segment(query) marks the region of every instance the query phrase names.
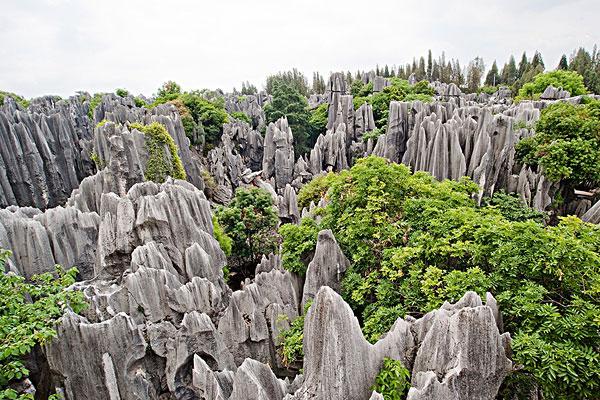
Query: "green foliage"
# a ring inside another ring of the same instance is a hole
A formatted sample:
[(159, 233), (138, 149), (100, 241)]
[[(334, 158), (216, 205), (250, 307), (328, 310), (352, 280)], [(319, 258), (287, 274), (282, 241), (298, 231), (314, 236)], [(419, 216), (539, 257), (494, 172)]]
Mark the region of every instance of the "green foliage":
[(374, 130), (365, 132), (362, 137), (363, 141), (367, 142), (370, 138), (371, 139), (376, 143), (377, 140), (379, 136), (385, 133), (385, 129), (383, 128), (375, 128)]
[(118, 88), (115, 93), (120, 97), (124, 98), (129, 96), (129, 93), (126, 89)]
[(217, 218), (213, 214), (212, 220), (215, 238), (218, 242), (221, 248), (227, 256), (231, 256), (232, 246), (232, 239), (227, 235), (222, 227), (219, 223)]
[(295, 318), (291, 323), (289, 329), (283, 330), (279, 333), (278, 339), (280, 343), (279, 349), (284, 365), (289, 366), (297, 362), (302, 361), (304, 355), (303, 350), (303, 332), (305, 317), (309, 309), (312, 304), (312, 300), (305, 305), (303, 314)]
[(241, 112), (235, 112), (231, 113), (231, 115), (233, 118), (243, 122), (245, 122), (251, 125), (252, 125), (252, 121), (250, 117), (245, 113), (240, 111)]
[(308, 122), (309, 126), (308, 146), (313, 147), (319, 135), (325, 133), (327, 124), (328, 116), (328, 111), (329, 103), (323, 103), (314, 109), (310, 111), (310, 117)]
[(136, 107), (146, 107), (147, 105), (147, 104), (143, 99), (139, 97), (135, 97), (134, 100), (134, 104), (135, 102)]
[[(67, 309), (71, 309), (76, 312), (83, 310), (86, 304), (82, 292), (64, 289), (75, 282), (77, 272), (75, 268), (65, 272), (61, 267), (57, 266), (55, 276), (49, 273), (32, 277), (31, 282), (27, 282), (24, 278), (13, 274), (0, 273), (0, 398), (7, 399), (33, 399), (33, 396), (19, 396), (16, 391), (8, 387), (10, 383), (18, 381), (27, 377), (29, 373), (23, 362), (23, 358), (30, 353), (35, 345), (43, 345), (56, 336), (55, 324)], [(4, 264), (10, 253), (0, 248), (0, 269), (4, 272)]]
[(372, 105), (375, 122), (378, 128), (383, 128), (386, 126), (390, 102), (395, 101), (411, 101), (418, 100), (426, 102), (431, 101), (434, 90), (429, 85), (428, 81), (422, 81), (411, 86), (408, 81), (397, 78), (390, 78), (391, 85), (384, 88), (381, 92), (370, 94), (369, 91), (372, 91), (372, 86), (366, 85), (359, 89), (358, 95), (353, 100), (355, 109), (358, 109), (363, 103), (367, 102)]
[(24, 108), (28, 107), (30, 103), (29, 100), (26, 99), (14, 93), (2, 91), (0, 91), (0, 106), (4, 105), (4, 101), (5, 97), (9, 97), (13, 99), (17, 104)]
[(515, 145), (517, 158), (528, 164), (544, 167), (544, 173), (549, 179), (557, 181), (562, 179), (574, 184), (590, 182), (592, 187), (600, 181), (600, 116), (600, 102), (596, 100), (591, 100), (586, 104), (576, 105), (566, 102), (555, 103), (542, 110), (540, 119), (536, 125), (536, 134), (522, 140)]
[(518, 97), (515, 99), (516, 101), (524, 99), (533, 98), (537, 95), (539, 96), (549, 85), (566, 90), (573, 96), (586, 94), (588, 91), (584, 84), (583, 77), (576, 72), (572, 71), (557, 70), (536, 75), (532, 82), (525, 83), (518, 92)]
[(97, 106), (101, 104), (103, 94), (101, 93), (95, 93), (91, 98), (89, 101), (88, 110), (88, 116), (92, 121), (94, 117), (94, 111)]
[(280, 72), (275, 75), (267, 76), (266, 84), (265, 88), (267, 93), (273, 95), (275, 94), (275, 89), (277, 85), (283, 84), (292, 88), (296, 91), (300, 93), (304, 97), (308, 97), (309, 91), (308, 82), (306, 78), (301, 72), (295, 68), (290, 71)]
[(230, 266), (243, 275), (250, 274), (259, 262), (263, 254), (268, 254), (277, 250), (279, 239), (276, 230), (279, 219), (273, 207), (273, 201), (269, 193), (261, 189), (255, 188), (238, 188), (232, 201), (229, 206), (219, 208), (216, 213), (217, 220), (222, 227), (226, 235), (230, 237), (232, 242), (232, 255), (228, 260)]
[(146, 146), (149, 152), (149, 156), (144, 173), (146, 179), (159, 183), (164, 182), (168, 176), (178, 179), (186, 180), (186, 174), (179, 156), (177, 146), (163, 125), (157, 122), (148, 125), (144, 125), (137, 123), (129, 125), (131, 129), (136, 129), (142, 132), (146, 135)]
[(162, 98), (166, 98), (174, 96), (173, 98), (175, 98), (179, 95), (181, 94), (181, 87), (176, 82), (172, 81), (167, 81), (158, 89), (157, 93), (157, 97)]
[(479, 207), (471, 198), (479, 188), (469, 180), (439, 182), (424, 172), (411, 173), (408, 168), (377, 157), (370, 157), (358, 161), (351, 169), (338, 173), (327, 191), (328, 205), (320, 211), (321, 222), (302, 220), (305, 229), (286, 227), (281, 248), (285, 267), (298, 270), (306, 265), (300, 256), (314, 250), (317, 231), (330, 228), (351, 263), (342, 280), (342, 295), (362, 322), (365, 335), (372, 343), (389, 330), (396, 318), (408, 314), (418, 317), (446, 301), (456, 301), (469, 289), (482, 295), (489, 291), (496, 297), (503, 312), (505, 328), (514, 336), (514, 358), (524, 367), (511, 376), (508, 394), (527, 389), (526, 385), (538, 384), (548, 398), (592, 399), (600, 381), (600, 371), (598, 359), (600, 339), (600, 226), (585, 223), (574, 217), (562, 218), (556, 226), (545, 226), (543, 215), (527, 208), (516, 198), (499, 193)]
[(312, 258), (317, 240), (319, 229), (315, 221), (309, 218), (304, 218), (299, 225), (293, 224), (285, 224), (280, 227), (279, 232), (283, 239), (282, 248), (282, 263), (284, 268), (302, 276), (305, 275), (308, 264)]
[(189, 110), (194, 121), (203, 128), (205, 138), (205, 142), (211, 147), (215, 146), (219, 142), (223, 129), (223, 125), (229, 121), (228, 115), (224, 107), (224, 100), (220, 97), (213, 100), (206, 99), (201, 92), (197, 91), (183, 93), (180, 97), (181, 101)]
[(545, 213), (539, 212), (529, 207), (520, 199), (515, 195), (509, 194), (502, 192), (497, 192), (490, 198), (485, 198), (484, 203), (485, 205), (496, 208), (506, 219), (510, 221), (521, 222), (531, 220), (541, 223), (545, 223), (547, 219), (547, 215)]
[(372, 390), (376, 391), (382, 395), (385, 400), (401, 400), (405, 398), (411, 386), (410, 377), (410, 371), (403, 365), (401, 361), (386, 357), (383, 362), (383, 365), (376, 378), (375, 383), (372, 387)]
[(303, 94), (293, 86), (282, 81), (276, 80), (273, 84), (272, 91), (273, 99), (264, 107), (267, 123), (275, 122), (283, 116), (287, 117), (289, 125), (293, 133), (294, 139), (294, 149), (297, 156), (306, 153), (309, 149), (310, 114), (307, 101)]
[(492, 95), (498, 91), (498, 87), (494, 86), (486, 85), (487, 86), (483, 86), (478, 89), (478, 93), (484, 93), (490, 95)]
[(319, 175), (315, 177), (307, 184), (301, 188), (298, 194), (298, 204), (299, 210), (309, 206), (312, 201), (317, 205), (321, 198), (325, 196), (332, 183), (338, 176), (334, 173), (330, 172), (325, 174)]
[(91, 155), (90, 153), (90, 158), (92, 162), (94, 162), (95, 165), (97, 170), (99, 171), (103, 169), (106, 166), (104, 161), (101, 159), (99, 155), (96, 151), (92, 151)]

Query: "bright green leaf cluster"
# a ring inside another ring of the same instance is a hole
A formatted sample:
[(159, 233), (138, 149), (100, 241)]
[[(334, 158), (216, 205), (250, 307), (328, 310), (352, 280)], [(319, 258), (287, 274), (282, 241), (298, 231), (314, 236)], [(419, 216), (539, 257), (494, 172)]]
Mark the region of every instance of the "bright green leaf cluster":
[(177, 179), (186, 180), (186, 174), (182, 163), (178, 153), (178, 149), (176, 144), (163, 125), (157, 122), (154, 122), (148, 125), (143, 125), (138, 123), (130, 124), (130, 128), (138, 130), (146, 135), (146, 146), (148, 150), (149, 156), (144, 173), (146, 179), (159, 183), (164, 182), (168, 176)]
[[(61, 267), (57, 266), (55, 275), (48, 273), (32, 277), (31, 282), (27, 282), (23, 277), (12, 274), (0, 273), (0, 398), (15, 399), (24, 399), (28, 396), (21, 396), (7, 386), (11, 383), (25, 378), (30, 374), (23, 362), (23, 357), (30, 353), (34, 346), (44, 344), (56, 336), (55, 325), (67, 308), (79, 313), (86, 305), (83, 295), (80, 291), (69, 290), (65, 289), (74, 283), (77, 270), (73, 268), (65, 272)], [(0, 269), (4, 271), (5, 260), (10, 256), (9, 252), (0, 249)]]
[(408, 392), (411, 386), (410, 375), (410, 371), (403, 365), (401, 361), (385, 357), (383, 363), (383, 365), (376, 378), (375, 383), (372, 387), (372, 390), (376, 391), (382, 395), (385, 400), (400, 400), (405, 399)]
[(531, 165), (538, 165), (544, 168), (544, 174), (550, 179), (556, 181), (563, 179), (573, 184), (584, 184), (594, 186), (600, 182), (600, 101), (590, 99), (586, 104), (576, 105), (566, 102), (555, 103), (542, 110), (540, 119), (537, 123), (535, 135), (524, 139), (516, 144), (516, 156), (524, 162)]

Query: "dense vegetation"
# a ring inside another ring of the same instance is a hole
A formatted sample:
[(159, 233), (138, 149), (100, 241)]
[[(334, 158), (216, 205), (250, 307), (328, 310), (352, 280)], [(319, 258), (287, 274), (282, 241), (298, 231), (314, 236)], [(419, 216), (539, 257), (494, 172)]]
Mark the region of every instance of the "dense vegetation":
[(193, 144), (205, 144), (207, 151), (218, 144), (223, 130), (223, 125), (229, 121), (229, 117), (224, 107), (224, 99), (220, 96), (213, 96), (207, 91), (198, 91), (182, 92), (180, 86), (176, 83), (172, 81), (168, 81), (159, 88), (155, 101), (147, 107), (151, 108), (168, 102), (174, 104), (179, 111), (186, 134), (190, 139)]
[(313, 249), (318, 231), (325, 228), (332, 229), (345, 254), (353, 262), (343, 279), (342, 294), (360, 319), (367, 339), (375, 341), (390, 328), (396, 318), (410, 314), (417, 317), (440, 306), (445, 301), (457, 301), (468, 289), (484, 295), (487, 290), (495, 295), (503, 312), (505, 327), (513, 336), (514, 359), (523, 367), (506, 381), (503, 394), (527, 392), (533, 383), (541, 386), (546, 397), (556, 399), (581, 399), (593, 397), (600, 385), (600, 232), (597, 226), (585, 223), (574, 217), (562, 218), (557, 226), (545, 226), (540, 214), (526, 210), (520, 212), (512, 198), (500, 198), (495, 205), (477, 206), (472, 197), (478, 187), (468, 179), (438, 182), (425, 172), (412, 173), (406, 166), (390, 163), (381, 158), (370, 157), (358, 161), (351, 169), (337, 174), (326, 194), (330, 203), (320, 211), (321, 223), (304, 219), (301, 225), (282, 225), (284, 267), (297, 272), (306, 262), (306, 253)]
[(177, 179), (186, 180), (186, 174), (182, 163), (178, 153), (178, 149), (176, 144), (163, 125), (157, 122), (154, 122), (148, 125), (143, 125), (138, 123), (130, 124), (130, 128), (138, 130), (146, 135), (146, 146), (148, 150), (148, 158), (144, 173), (145, 179), (160, 183), (164, 182), (168, 176)]
[(222, 232), (231, 240), (231, 256), (228, 261), (232, 277), (238, 283), (249, 277), (253, 276), (255, 267), (260, 261), (263, 254), (269, 254), (277, 249), (279, 242), (279, 238), (276, 231), (279, 220), (273, 205), (273, 201), (269, 193), (259, 188), (238, 188), (232, 201), (228, 206), (217, 209), (216, 213), (217, 221), (222, 228)]
[[(30, 373), (24, 362), (24, 358), (33, 351), (35, 347), (46, 343), (56, 336), (55, 325), (66, 310), (70, 309), (79, 313), (85, 306), (82, 292), (64, 289), (74, 283), (77, 272), (74, 268), (66, 272), (57, 266), (55, 277), (49, 273), (33, 277), (30, 282), (26, 282), (24, 278), (13, 274), (0, 273), (0, 399), (33, 399), (33, 395), (18, 394), (10, 385), (27, 377)], [(0, 270), (4, 271), (6, 261), (10, 253), (0, 248)]]
[(9, 97), (13, 99), (16, 103), (20, 105), (21, 107), (26, 108), (29, 106), (29, 101), (21, 96), (18, 95), (14, 93), (2, 91), (0, 91), (0, 106), (4, 105), (4, 101), (5, 97)]
[(535, 127), (536, 134), (517, 143), (516, 147), (517, 157), (528, 164), (543, 167), (545, 176), (555, 181), (562, 180), (572, 185), (584, 185), (590, 187), (596, 187), (600, 182), (600, 101), (594, 100), (588, 100), (586, 104), (576, 105), (566, 102), (562, 102), (550, 105), (541, 112), (541, 116)]
[(372, 388), (383, 396), (385, 400), (401, 400), (405, 398), (411, 386), (410, 376), (410, 372), (400, 361), (389, 358), (385, 358), (381, 369), (376, 378), (375, 383)]
[(561, 88), (568, 91), (573, 96), (585, 94), (588, 92), (584, 84), (583, 78), (578, 72), (559, 70), (557, 70), (536, 75), (531, 82), (525, 83), (519, 91), (516, 100), (525, 99), (539, 99), (540, 96), (548, 86), (552, 85), (556, 88)]
[(365, 85), (360, 81), (354, 81), (351, 89), (356, 95), (353, 100), (355, 109), (358, 109), (362, 104), (367, 103), (371, 104), (373, 108), (373, 114), (377, 128), (386, 128), (389, 111), (389, 106), (392, 101), (408, 101), (419, 100), (425, 102), (429, 102), (433, 100), (432, 96), (434, 92), (427, 81), (421, 81), (414, 85), (410, 85), (408, 81), (397, 78), (390, 78), (390, 86), (385, 87), (381, 92), (373, 93), (373, 85), (370, 83)]

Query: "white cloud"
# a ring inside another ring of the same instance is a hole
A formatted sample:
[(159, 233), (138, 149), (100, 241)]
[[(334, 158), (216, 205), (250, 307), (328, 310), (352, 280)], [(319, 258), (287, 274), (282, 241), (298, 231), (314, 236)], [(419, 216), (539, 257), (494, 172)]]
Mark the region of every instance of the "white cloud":
[(151, 94), (165, 80), (174, 79), (185, 88), (222, 88), (229, 90), (247, 79), (261, 87), (267, 74), (296, 67), (310, 76), (315, 69), (325, 74), (335, 70), (371, 69), (375, 64), (404, 64), (432, 49), (435, 56), (445, 50), (447, 58), (456, 57), (464, 65), (475, 56), (482, 56), (488, 67), (495, 58), (501, 65), (513, 53), (518, 60), (524, 49), (531, 56), (536, 49), (542, 51), (547, 67), (554, 67), (561, 55), (582, 45), (591, 48), (600, 34), (600, 27), (594, 20), (600, 11), (600, 4), (595, 0), (561, 1), (557, 0), (449, 1), (334, 1), (234, 0), (206, 1), (109, 0), (95, 1), (57, 0), (3, 0), (0, 18), (0, 90), (9, 90), (28, 96), (47, 94), (69, 95), (77, 90), (108, 91), (123, 86), (135, 93)]

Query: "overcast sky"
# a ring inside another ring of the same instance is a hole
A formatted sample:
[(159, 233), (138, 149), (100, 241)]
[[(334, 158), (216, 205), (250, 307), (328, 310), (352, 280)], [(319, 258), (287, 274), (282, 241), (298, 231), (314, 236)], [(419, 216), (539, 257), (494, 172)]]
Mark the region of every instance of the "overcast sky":
[(70, 95), (79, 90), (94, 92), (124, 87), (135, 93), (152, 94), (165, 80), (176, 80), (184, 89), (207, 88), (229, 90), (247, 80), (261, 88), (268, 74), (296, 67), (311, 78), (313, 70), (327, 74), (331, 71), (365, 69), (378, 65), (404, 64), (432, 49), (435, 56), (445, 50), (447, 58), (458, 58), (463, 65), (476, 56), (483, 57), (487, 68), (495, 58), (502, 65), (512, 53), (518, 59), (524, 50), (531, 56), (536, 49), (541, 51), (547, 68), (554, 68), (562, 54), (581, 46), (591, 48), (600, 37), (600, 0), (562, 1), (558, 0), (438, 1), (224, 0), (203, 1), (181, 0), (0, 0), (0, 90), (16, 92), (27, 97), (45, 94)]

